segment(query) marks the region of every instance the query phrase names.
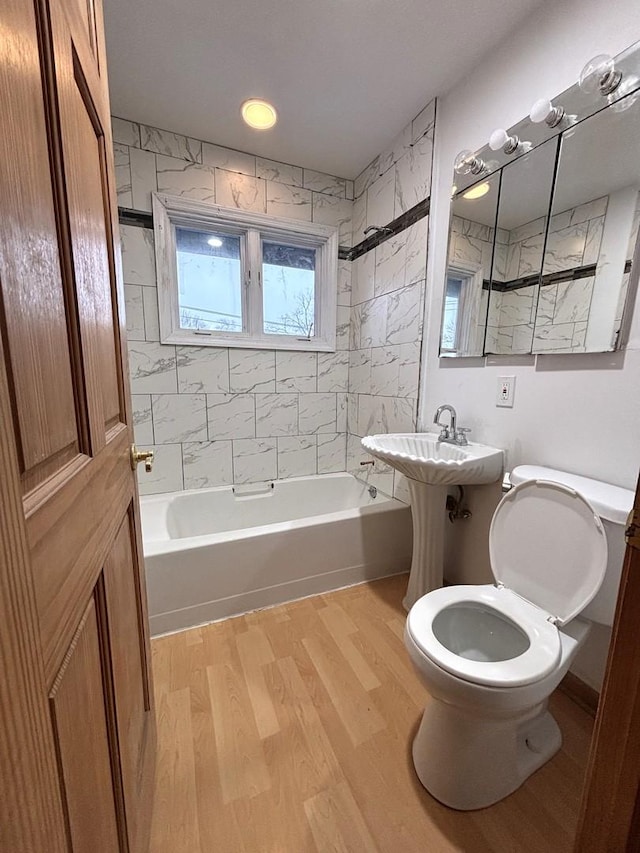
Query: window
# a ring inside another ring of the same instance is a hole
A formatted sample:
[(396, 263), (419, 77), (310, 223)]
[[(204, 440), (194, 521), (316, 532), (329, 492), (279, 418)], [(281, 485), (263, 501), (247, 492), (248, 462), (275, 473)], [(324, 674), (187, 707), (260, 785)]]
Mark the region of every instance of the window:
[(161, 341), (167, 343), (328, 351), (335, 350), (337, 284), (337, 228), (223, 208), (177, 197), (154, 195), (154, 217)]
[(179, 322), (180, 329), (239, 332), (243, 330), (242, 305), (242, 289), (241, 240), (239, 236), (210, 231), (197, 231), (176, 226), (175, 231)]
[(444, 305), (441, 344), (441, 352), (455, 353), (458, 349), (460, 320), (461, 316), (460, 305), (463, 281), (459, 278), (447, 277)]
[(482, 352), (487, 320), (488, 291), (483, 290), (483, 268), (465, 268), (461, 265), (449, 265), (447, 272), (440, 343), (440, 355), (476, 355)]

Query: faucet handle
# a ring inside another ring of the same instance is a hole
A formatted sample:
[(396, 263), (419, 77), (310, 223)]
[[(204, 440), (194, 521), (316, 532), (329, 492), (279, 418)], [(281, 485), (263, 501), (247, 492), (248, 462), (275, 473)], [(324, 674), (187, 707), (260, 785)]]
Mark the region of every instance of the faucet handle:
[(442, 428), (438, 438), (438, 441), (448, 441), (452, 436), (449, 427), (438, 424)]
[(460, 427), (456, 429), (455, 435), (455, 439), (456, 443), (463, 446), (468, 444), (468, 442), (466, 434), (472, 432), (471, 428)]

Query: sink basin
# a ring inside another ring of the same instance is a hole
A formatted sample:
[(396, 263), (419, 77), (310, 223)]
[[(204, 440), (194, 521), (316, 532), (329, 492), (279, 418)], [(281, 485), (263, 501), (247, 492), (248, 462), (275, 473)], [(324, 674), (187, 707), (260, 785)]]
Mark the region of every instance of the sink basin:
[(362, 439), (362, 446), (373, 456), (387, 463), (411, 480), (436, 486), (483, 484), (495, 482), (501, 478), (503, 470), (503, 450), (472, 442), (465, 447), (439, 442), (435, 433), (416, 433), (411, 434), (385, 434), (368, 436)]

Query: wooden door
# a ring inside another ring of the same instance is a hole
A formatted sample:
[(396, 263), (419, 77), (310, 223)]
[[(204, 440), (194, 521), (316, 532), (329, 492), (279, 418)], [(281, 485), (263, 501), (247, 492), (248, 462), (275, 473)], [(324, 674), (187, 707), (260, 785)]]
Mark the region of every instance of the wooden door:
[(640, 849), (640, 638), (638, 628), (640, 621), (640, 484), (639, 480), (632, 517), (627, 532), (627, 547), (604, 683), (598, 710), (584, 790), (581, 812), (574, 850), (578, 853), (638, 853)]
[(0, 849), (18, 853), (145, 851), (147, 843), (155, 738), (150, 682), (148, 633), (136, 483), (129, 459), (132, 436), (121, 277), (117, 258), (117, 225), (102, 14), (99, 0), (2, 0), (0, 60), (0, 563), (0, 756)]

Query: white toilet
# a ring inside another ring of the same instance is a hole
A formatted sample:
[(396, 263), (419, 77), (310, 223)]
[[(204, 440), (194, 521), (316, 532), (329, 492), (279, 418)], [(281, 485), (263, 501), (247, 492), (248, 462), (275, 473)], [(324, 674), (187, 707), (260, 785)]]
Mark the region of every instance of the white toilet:
[(624, 552), (623, 526), (633, 503), (633, 492), (548, 468), (522, 466), (513, 470), (510, 481), (516, 486), (505, 495), (495, 511), (489, 534), (491, 566), (496, 585), (461, 585), (434, 590), (418, 600), (408, 614), (404, 638), (410, 657), (431, 696), (412, 747), (414, 763), (419, 780), (434, 797), (451, 808), (466, 810), (488, 807), (514, 791), (560, 748), (562, 739), (558, 725), (547, 709), (548, 697), (566, 674), (593, 621), (612, 624)]

